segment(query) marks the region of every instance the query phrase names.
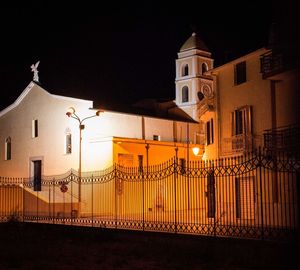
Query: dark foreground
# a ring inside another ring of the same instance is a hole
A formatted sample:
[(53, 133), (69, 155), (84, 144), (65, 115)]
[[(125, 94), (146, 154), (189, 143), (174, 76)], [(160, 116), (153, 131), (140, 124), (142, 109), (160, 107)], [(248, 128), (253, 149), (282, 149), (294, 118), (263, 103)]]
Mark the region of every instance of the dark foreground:
[(154, 233), (146, 233), (135, 231), (119, 231), (95, 228), (85, 228), (57, 225), (35, 224), (27, 224), (14, 222), (0, 224), (0, 269), (73, 269), (139, 269), (143, 270), (152, 269), (254, 269), (297, 269), (299, 244), (288, 242), (268, 242), (248, 240), (204, 238), (195, 236)]

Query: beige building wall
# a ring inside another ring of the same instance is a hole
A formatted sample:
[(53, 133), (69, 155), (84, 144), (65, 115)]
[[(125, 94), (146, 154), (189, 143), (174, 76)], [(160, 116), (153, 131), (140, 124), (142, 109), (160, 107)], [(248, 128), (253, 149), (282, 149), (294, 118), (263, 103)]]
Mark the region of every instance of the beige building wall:
[[(221, 141), (226, 138), (230, 138), (232, 135), (232, 126), (231, 113), (235, 110), (247, 105), (252, 107), (252, 133), (256, 141), (257, 145), (261, 145), (262, 141), (261, 137), (264, 130), (271, 127), (271, 110), (269, 81), (262, 80), (261, 75), (259, 72), (260, 68), (260, 56), (265, 50), (259, 50), (253, 53), (229, 63), (217, 69), (218, 90), (218, 96), (220, 100), (220, 106), (219, 110), (221, 126), (220, 125)], [(239, 85), (234, 85), (234, 66), (242, 61), (246, 61), (246, 71), (247, 77), (246, 82)]]
[(278, 127), (281, 127), (298, 123), (300, 123), (300, 108), (299, 104), (300, 98), (300, 69), (294, 69), (296, 70), (289, 71), (274, 77), (274, 80), (276, 80), (275, 86), (276, 98), (276, 123)]
[[(217, 106), (216, 115), (218, 126), (218, 134), (214, 135), (219, 144), (219, 156), (239, 155), (263, 145), (263, 131), (273, 128), (299, 123), (299, 118), (300, 112), (298, 102), (300, 94), (297, 90), (300, 84), (297, 70), (279, 73), (278, 75), (264, 79), (262, 78), (260, 58), (262, 54), (267, 53), (267, 49), (263, 48), (214, 69), (209, 72), (214, 78), (214, 84), (217, 97)], [(245, 120), (249, 122), (249, 130), (250, 134), (244, 142), (240, 139), (239, 144), (249, 144), (249, 147), (245, 146), (244, 151), (233, 151), (234, 136), (233, 131), (234, 127), (233, 116), (234, 111), (242, 109), (248, 107), (251, 113), (245, 117), (250, 119)], [(235, 86), (235, 66), (244, 61), (246, 62), (246, 81)]]

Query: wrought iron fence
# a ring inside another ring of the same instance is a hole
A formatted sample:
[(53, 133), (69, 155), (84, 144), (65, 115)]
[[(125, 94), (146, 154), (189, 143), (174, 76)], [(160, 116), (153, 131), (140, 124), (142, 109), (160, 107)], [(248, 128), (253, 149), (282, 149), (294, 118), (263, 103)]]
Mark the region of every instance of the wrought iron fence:
[[(244, 156), (220, 159), (211, 161), (187, 162), (182, 165), (174, 158), (159, 165), (154, 165), (146, 167), (122, 167), (117, 164), (110, 168), (102, 171), (83, 173), (80, 180), (76, 171), (72, 170), (62, 175), (41, 177), (41, 191), (34, 191), (34, 180), (23, 178), (0, 178), (0, 216), (2, 221), (8, 220), (12, 216), (26, 222), (36, 222), (59, 223), (69, 225), (90, 226), (151, 231), (158, 231), (216, 236), (266, 239), (284, 237), (293, 237), (299, 228), (299, 198), (300, 160), (294, 156), (290, 157), (284, 154), (270, 155), (259, 151)], [(79, 182), (81, 187), (79, 199)]]

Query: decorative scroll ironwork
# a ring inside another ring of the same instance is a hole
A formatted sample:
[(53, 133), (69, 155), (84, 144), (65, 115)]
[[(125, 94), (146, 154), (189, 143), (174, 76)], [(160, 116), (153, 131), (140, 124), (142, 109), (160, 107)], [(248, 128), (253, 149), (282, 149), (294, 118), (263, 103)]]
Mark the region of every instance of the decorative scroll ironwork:
[[(33, 191), (33, 179), (21, 178), (0, 177), (0, 221), (3, 222), (9, 219), (11, 215), (17, 216), (19, 220), (30, 222), (40, 222), (82, 226), (87, 226), (181, 233), (204, 235), (247, 238), (275, 239), (285, 236), (289, 237), (299, 229), (299, 201), (300, 159), (277, 151), (275, 155), (267, 151), (260, 150), (244, 156), (207, 161), (189, 162), (182, 164), (175, 158), (158, 165), (128, 168), (117, 164), (103, 171), (82, 173), (81, 180), (75, 170), (71, 170), (64, 174), (52, 176), (43, 176), (41, 180), (42, 186), (41, 191)], [(79, 214), (78, 184), (80, 180), (83, 185), (81, 205)], [(62, 184), (66, 186), (65, 192), (61, 191)]]

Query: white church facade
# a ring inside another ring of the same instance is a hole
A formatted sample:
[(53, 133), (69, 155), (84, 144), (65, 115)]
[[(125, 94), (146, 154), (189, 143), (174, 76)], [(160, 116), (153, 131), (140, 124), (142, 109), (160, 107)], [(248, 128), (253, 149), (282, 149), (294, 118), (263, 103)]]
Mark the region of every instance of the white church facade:
[[(15, 102), (0, 113), (0, 121), (1, 125), (0, 138), (3, 143), (0, 149), (0, 171), (2, 177), (32, 177), (36, 173), (46, 175), (61, 174), (72, 168), (77, 170), (81, 160), (81, 171), (95, 171), (107, 168), (117, 163), (127, 166), (143, 166), (160, 163), (171, 158), (177, 154), (179, 158), (190, 159), (194, 158), (190, 152), (196, 135), (199, 131), (199, 124), (195, 121), (179, 121), (154, 117), (109, 111), (103, 111), (97, 116), (92, 101), (54, 95), (50, 94), (35, 82), (31, 82)], [(79, 121), (66, 115), (70, 107), (76, 109), (75, 114), (79, 116), (81, 120), (88, 117), (82, 124), (81, 129)], [(79, 149), (80, 133), (82, 138), (81, 145)]]

